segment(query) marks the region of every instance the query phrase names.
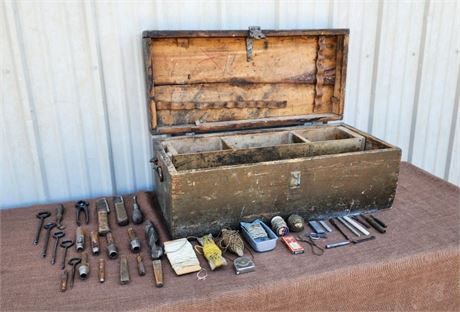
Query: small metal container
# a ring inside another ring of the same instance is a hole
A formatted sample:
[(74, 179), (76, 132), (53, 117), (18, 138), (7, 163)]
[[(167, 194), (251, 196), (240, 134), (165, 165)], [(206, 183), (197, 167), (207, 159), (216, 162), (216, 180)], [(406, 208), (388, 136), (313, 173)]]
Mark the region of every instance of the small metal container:
[(234, 265), (235, 271), (237, 275), (244, 273), (252, 272), (255, 271), (255, 264), (253, 260), (247, 257), (242, 256), (244, 257), (239, 257), (234, 260)]
[(78, 226), (76, 230), (76, 238), (75, 242), (76, 250), (79, 252), (83, 251), (85, 248), (85, 233), (82, 227), (80, 226)]
[(90, 271), (90, 269), (88, 259), (88, 253), (84, 252), (81, 259), (81, 262), (78, 269), (80, 279), (82, 280), (86, 280), (88, 278)]
[(99, 236), (97, 231), (91, 231), (90, 235), (91, 241), (91, 250), (93, 255), (99, 255), (100, 251)]
[(128, 235), (130, 240), (129, 245), (130, 249), (133, 253), (137, 253), (140, 252), (141, 246), (140, 241), (135, 232), (133, 228), (130, 227), (128, 230)]
[(116, 259), (118, 256), (118, 250), (113, 239), (113, 236), (111, 232), (107, 232), (109, 233), (106, 233), (107, 247), (107, 254), (110, 259)]

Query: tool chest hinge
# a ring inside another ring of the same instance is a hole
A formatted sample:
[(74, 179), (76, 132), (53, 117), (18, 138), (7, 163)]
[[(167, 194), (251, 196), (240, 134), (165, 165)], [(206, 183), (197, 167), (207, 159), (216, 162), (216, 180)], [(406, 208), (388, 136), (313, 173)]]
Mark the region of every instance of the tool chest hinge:
[(247, 61), (249, 62), (253, 60), (253, 40), (257, 40), (266, 38), (266, 37), (262, 32), (260, 27), (258, 26), (250, 26), (249, 29), (248, 33), (248, 37), (246, 39), (246, 45)]

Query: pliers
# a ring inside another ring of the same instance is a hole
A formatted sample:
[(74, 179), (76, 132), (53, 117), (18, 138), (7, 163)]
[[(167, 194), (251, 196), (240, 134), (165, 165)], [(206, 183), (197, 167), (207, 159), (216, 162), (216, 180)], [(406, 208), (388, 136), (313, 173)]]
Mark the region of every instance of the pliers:
[(82, 201), (78, 201), (75, 205), (76, 211), (76, 222), (79, 227), (81, 224), (79, 219), (80, 215), (80, 211), (81, 213), (83, 211), (85, 215), (85, 221), (87, 225), (89, 222), (89, 214), (88, 209), (89, 203), (81, 200)]

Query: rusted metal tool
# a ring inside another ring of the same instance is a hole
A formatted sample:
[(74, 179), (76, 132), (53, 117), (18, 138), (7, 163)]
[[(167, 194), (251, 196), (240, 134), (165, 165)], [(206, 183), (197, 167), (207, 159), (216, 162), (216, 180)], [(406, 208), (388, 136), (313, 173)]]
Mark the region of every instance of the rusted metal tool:
[(141, 246), (140, 241), (132, 227), (128, 228), (128, 236), (130, 241), (129, 244), (130, 249), (133, 253), (137, 253), (140, 252)]
[(162, 247), (158, 244), (159, 238), (158, 234), (154, 227), (153, 223), (151, 221), (147, 220), (144, 224), (145, 235), (148, 245), (150, 249), (150, 256), (152, 260), (152, 264), (155, 284), (158, 288), (163, 286), (163, 274), (162, 269), (161, 256), (163, 255), (163, 251)]
[(93, 255), (99, 255), (100, 251), (100, 249), (99, 236), (97, 231), (91, 231), (90, 235), (91, 243), (91, 251)]
[(43, 247), (42, 253), (42, 257), (46, 257), (47, 253), (47, 252), (49, 241), (51, 229), (55, 227), (56, 225), (56, 223), (52, 222), (45, 224), (44, 229), (48, 230), (47, 231), (45, 241), (45, 243)]
[(67, 290), (68, 276), (68, 272), (67, 270), (63, 270), (60, 277), (60, 290), (61, 292), (65, 292)]
[(118, 250), (115, 244), (112, 233), (110, 232), (109, 231), (106, 235), (107, 245), (107, 253), (109, 258), (112, 259), (116, 259), (118, 256)]
[(123, 255), (120, 258), (120, 284), (123, 285), (129, 283), (130, 279), (127, 256)]
[(78, 201), (75, 205), (76, 213), (76, 223), (79, 227), (81, 225), (80, 218), (80, 214), (82, 211), (85, 215), (85, 223), (88, 224), (89, 222), (89, 214), (88, 209), (89, 203), (81, 200), (82, 201)]
[(60, 239), (65, 236), (65, 232), (61, 231), (57, 231), (52, 234), (54, 235), (52, 235), (55, 240), (55, 242), (52, 259), (51, 260), (51, 264), (54, 265), (56, 261), (57, 251), (57, 249), (59, 245)]
[(107, 202), (106, 198), (101, 198), (103, 199), (99, 199), (96, 203), (96, 208), (98, 223), (98, 231), (99, 235), (104, 236), (108, 233), (110, 232), (110, 230), (108, 218), (108, 213), (110, 213), (110, 209)]
[(74, 241), (70, 240), (65, 240), (60, 243), (60, 246), (65, 249), (63, 258), (61, 266), (61, 269), (64, 269), (65, 267), (66, 262), (67, 250), (74, 245)]
[(79, 225), (76, 230), (76, 234), (75, 243), (76, 251), (79, 252), (83, 251), (85, 248), (85, 232)]
[(134, 196), (133, 199), (133, 203), (132, 218), (132, 222), (137, 225), (138, 224), (140, 224), (144, 221), (144, 217), (142, 212), (137, 202), (137, 196)]
[(35, 216), (40, 220), (37, 227), (36, 232), (35, 238), (33, 242), (34, 245), (38, 245), (39, 240), (42, 227), (43, 227), (44, 220), (50, 216), (52, 214), (48, 211), (41, 211)]
[(146, 272), (142, 256), (139, 254), (137, 255), (136, 256), (137, 268), (139, 276), (143, 276), (147, 273)]
[(100, 284), (105, 282), (105, 259), (101, 258), (98, 262), (98, 276)]
[(81, 261), (78, 268), (79, 276), (81, 280), (86, 280), (88, 277), (90, 273), (90, 269), (88, 259), (88, 253), (86, 252), (82, 254)]
[(64, 206), (61, 203), (56, 209), (56, 220), (57, 228), (60, 230), (64, 230), (65, 228), (65, 227), (62, 223), (63, 218), (65, 210)]
[(73, 288), (75, 276), (76, 270), (76, 266), (81, 263), (81, 258), (79, 257), (74, 257), (69, 260), (68, 264), (72, 266), (72, 270), (70, 282), (70, 288)]
[(123, 197), (121, 196), (118, 196), (114, 197), (113, 202), (115, 209), (116, 219), (119, 226), (124, 226), (128, 224), (129, 222), (128, 216), (126, 210), (124, 203)]

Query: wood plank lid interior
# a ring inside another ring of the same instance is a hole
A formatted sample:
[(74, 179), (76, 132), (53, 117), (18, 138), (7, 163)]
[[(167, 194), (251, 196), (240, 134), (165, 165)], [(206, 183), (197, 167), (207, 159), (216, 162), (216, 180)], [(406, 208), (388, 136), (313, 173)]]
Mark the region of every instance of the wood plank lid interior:
[(206, 132), (303, 124), (309, 121), (326, 121), (343, 119), (348, 42), (348, 29), (330, 30), (288, 30), (284, 31), (262, 30), (252, 26), (248, 31), (145, 31), (143, 35), (147, 92), (152, 132), (158, 134), (183, 134), (189, 132)]

